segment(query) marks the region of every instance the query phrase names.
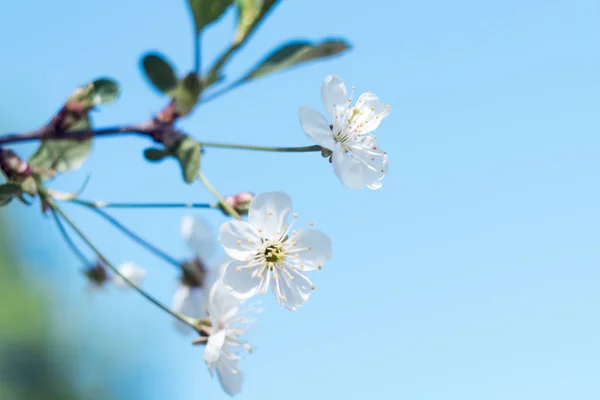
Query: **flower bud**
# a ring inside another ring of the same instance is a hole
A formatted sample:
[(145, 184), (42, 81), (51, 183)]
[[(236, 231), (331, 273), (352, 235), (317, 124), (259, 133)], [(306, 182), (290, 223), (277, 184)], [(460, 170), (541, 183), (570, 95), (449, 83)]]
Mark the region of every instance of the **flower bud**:
[(30, 165), (26, 162), (21, 159), (17, 154), (10, 150), (6, 149), (0, 149), (0, 167), (7, 178), (11, 180), (20, 181), (25, 178), (30, 176), (32, 171)]
[[(248, 213), (249, 207), (254, 197), (254, 194), (249, 192), (242, 192), (237, 194), (224, 197), (225, 202), (230, 206), (240, 215), (247, 215)], [(220, 203), (219, 207), (224, 214), (229, 216), (229, 214)]]

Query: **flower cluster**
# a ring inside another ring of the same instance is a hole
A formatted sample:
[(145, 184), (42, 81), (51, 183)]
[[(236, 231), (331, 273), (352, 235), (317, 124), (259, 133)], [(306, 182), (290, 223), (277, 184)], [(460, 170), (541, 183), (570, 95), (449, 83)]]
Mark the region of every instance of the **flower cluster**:
[[(242, 375), (239, 366), (242, 353), (251, 348), (240, 339), (244, 331), (240, 326), (250, 321), (239, 315), (240, 306), (249, 298), (271, 291), (279, 304), (292, 311), (296, 310), (306, 303), (315, 287), (306, 272), (322, 269), (332, 256), (331, 242), (327, 234), (311, 227), (315, 224), (311, 221), (308, 227), (295, 227), (299, 215), (292, 212), (292, 199), (284, 192), (266, 192), (253, 197), (246, 208), (247, 220), (228, 220), (219, 229), (219, 241), (230, 260), (221, 265), (219, 276), (210, 293), (207, 311), (210, 317), (210, 327), (202, 326), (201, 332), (207, 335), (196, 342), (206, 342), (204, 357), (211, 372), (215, 371), (226, 393), (233, 395), (241, 391)], [(389, 113), (389, 106), (382, 104), (376, 95), (368, 92), (360, 96), (354, 105), (342, 80), (336, 76), (328, 76), (322, 84), (321, 93), (325, 108), (332, 121), (332, 125), (316, 110), (306, 107), (301, 108), (299, 113), (301, 126), (310, 139), (323, 148), (322, 153), (330, 158), (335, 173), (344, 185), (353, 189), (368, 188), (373, 190), (380, 189), (388, 168), (388, 155), (376, 144), (373, 132)], [(183, 286), (175, 300), (176, 310), (197, 317), (203, 301), (195, 300), (197, 306), (185, 306), (190, 290)], [(206, 236), (193, 228), (196, 224), (189, 219), (184, 225), (184, 236), (198, 238)], [(188, 240), (192, 247), (203, 253), (201, 242)], [(204, 243), (213, 243), (207, 236)]]
[[(277, 303), (289, 310), (294, 311), (305, 305), (315, 287), (307, 273), (322, 269), (332, 258), (332, 241), (311, 222), (302, 227), (297, 224), (299, 217), (292, 209), (292, 200), (286, 193), (276, 191), (256, 194), (246, 192), (223, 198), (220, 204), (210, 208), (220, 208), (226, 215), (238, 217), (222, 223), (218, 235), (218, 240), (227, 257), (219, 262), (212, 261), (217, 245), (216, 237), (204, 219), (188, 216), (181, 221), (181, 235), (194, 255), (183, 262), (173, 261), (182, 271), (173, 297), (171, 311), (177, 317), (176, 328), (183, 333), (196, 332), (201, 336), (194, 340), (195, 344), (205, 345), (204, 358), (211, 374), (216, 374), (225, 392), (233, 396), (241, 391), (243, 376), (240, 367), (241, 357), (252, 349), (242, 338), (254, 321), (246, 315), (261, 311), (257, 307), (246, 303), (250, 298), (272, 292)], [(343, 81), (338, 76), (327, 76), (322, 84), (321, 95), (325, 110), (331, 119), (331, 123), (316, 110), (304, 106), (299, 110), (301, 128), (333, 166), (335, 174), (345, 186), (354, 189), (368, 188), (372, 190), (380, 189), (388, 168), (388, 156), (377, 144), (374, 131), (389, 113), (389, 107), (380, 102), (377, 96), (369, 92), (362, 94), (354, 105)], [(121, 266), (114, 277), (109, 276), (103, 265), (99, 264), (85, 271), (89, 281), (101, 287), (107, 280), (122, 286), (127, 280), (137, 286), (146, 273), (131, 263)]]

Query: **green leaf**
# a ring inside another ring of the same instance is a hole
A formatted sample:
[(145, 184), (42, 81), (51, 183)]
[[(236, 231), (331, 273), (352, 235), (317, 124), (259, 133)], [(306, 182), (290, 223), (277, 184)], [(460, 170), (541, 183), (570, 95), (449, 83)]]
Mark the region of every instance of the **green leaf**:
[(347, 42), (339, 40), (329, 40), (318, 44), (313, 44), (306, 41), (297, 41), (288, 43), (275, 50), (258, 64), (243, 80), (245, 81), (276, 72), (312, 60), (330, 57), (351, 48)]
[(197, 103), (202, 89), (202, 84), (199, 77), (194, 73), (190, 73), (180, 80), (177, 86), (170, 94), (175, 101), (175, 109), (180, 116), (185, 116), (192, 110)]
[(185, 182), (190, 183), (194, 182), (198, 177), (200, 169), (201, 145), (193, 139), (189, 137), (184, 137), (175, 147), (172, 152), (172, 153), (179, 161), (181, 165), (183, 175)]
[(148, 161), (153, 162), (158, 162), (163, 160), (168, 154), (165, 150), (157, 148), (148, 148), (144, 150), (144, 156)]
[(237, 12), (237, 26), (234, 38), (234, 46), (238, 46), (245, 41), (273, 6), (277, 4), (279, 0), (236, 0)]
[(237, 24), (234, 39), (231, 47), (219, 57), (218, 61), (212, 66), (203, 79), (203, 82), (206, 88), (223, 80), (224, 76), (221, 70), (230, 58), (248, 39), (252, 33), (271, 10), (280, 0), (236, 0), (237, 16)]
[[(59, 172), (65, 172), (79, 169), (84, 163), (90, 152), (92, 143), (92, 139), (74, 140), (60, 140), (46, 139), (41, 141), (40, 145), (37, 150), (30, 158), (28, 162), (31, 166), (45, 170), (53, 170)], [(87, 116), (76, 122), (70, 130), (90, 129), (90, 123)]]
[(78, 88), (68, 99), (67, 103), (75, 103), (86, 109), (90, 109), (98, 105), (111, 103), (118, 98), (120, 90), (118, 83), (112, 79), (106, 78), (100, 78)]
[(93, 88), (93, 101), (95, 105), (106, 104), (110, 103), (116, 100), (120, 93), (120, 88), (117, 82), (111, 79), (105, 78), (101, 78), (92, 82)]
[(177, 86), (178, 80), (173, 67), (161, 54), (153, 52), (145, 54), (142, 60), (142, 67), (146, 76), (156, 90), (166, 94)]
[(21, 192), (21, 188), (19, 184), (11, 183), (7, 183), (0, 185), (0, 206), (3, 206), (9, 203), (13, 198), (13, 197), (18, 196)]
[(206, 26), (217, 20), (233, 2), (233, 0), (188, 0), (189, 7), (193, 15), (196, 33), (199, 34), (205, 26)]

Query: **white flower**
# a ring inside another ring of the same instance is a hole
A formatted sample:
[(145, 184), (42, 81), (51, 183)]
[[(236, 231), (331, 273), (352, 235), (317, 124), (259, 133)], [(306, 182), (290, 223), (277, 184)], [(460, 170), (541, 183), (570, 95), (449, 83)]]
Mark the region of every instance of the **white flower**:
[[(253, 321), (243, 316), (240, 307), (244, 301), (231, 295), (230, 289), (219, 280), (213, 287), (210, 294), (209, 313), (212, 327), (206, 329), (209, 333), (204, 354), (205, 361), (212, 376), (215, 370), (222, 387), (227, 394), (231, 396), (240, 393), (243, 380), (243, 375), (239, 368), (241, 356), (244, 350), (250, 351), (251, 347), (241, 340), (240, 336), (245, 333), (241, 330)], [(259, 312), (259, 309), (247, 309), (243, 311)]]
[(292, 207), (292, 201), (287, 194), (280, 192), (261, 193), (255, 197), (249, 207), (248, 221), (231, 220), (222, 225), (220, 231), (220, 241), (228, 255), (234, 259), (227, 265), (223, 278), (224, 283), (232, 288), (233, 294), (242, 298), (247, 298), (259, 293), (266, 293), (269, 283), (279, 303), (291, 310), (295, 310), (306, 303), (314, 287), (304, 272), (321, 268), (331, 257), (331, 243), (329, 238), (320, 231), (304, 227), (298, 231), (292, 230), (292, 225), (287, 225), (288, 217)]
[(369, 92), (362, 94), (353, 107), (345, 85), (341, 78), (331, 74), (325, 78), (321, 88), (322, 101), (333, 122), (331, 125), (318, 111), (308, 107), (301, 107), (299, 111), (300, 122), (303, 129), (310, 139), (322, 147), (332, 152), (331, 160), (335, 173), (344, 185), (353, 189), (360, 189), (365, 186), (373, 190), (382, 188), (381, 182), (387, 173), (388, 167), (388, 157), (375, 142), (376, 137), (372, 133), (389, 113), (389, 106), (382, 104), (377, 96)]
[[(223, 264), (211, 269), (206, 266), (207, 261), (214, 253), (216, 247), (215, 238), (211, 231), (210, 226), (200, 217), (185, 216), (181, 222), (181, 233), (184, 239), (195, 255), (195, 259), (181, 264), (184, 271), (174, 295), (172, 305), (172, 309), (176, 312), (192, 318), (198, 318), (206, 316), (206, 312), (210, 290), (213, 285), (222, 275)], [(190, 333), (194, 330), (180, 321), (175, 321), (177, 329), (182, 333)]]
[[(130, 262), (127, 262), (122, 264), (118, 267), (118, 271), (137, 286), (141, 285), (147, 274), (146, 270), (140, 267), (135, 264)], [(120, 275), (115, 275), (112, 279), (113, 284), (121, 288), (130, 288), (130, 286)]]

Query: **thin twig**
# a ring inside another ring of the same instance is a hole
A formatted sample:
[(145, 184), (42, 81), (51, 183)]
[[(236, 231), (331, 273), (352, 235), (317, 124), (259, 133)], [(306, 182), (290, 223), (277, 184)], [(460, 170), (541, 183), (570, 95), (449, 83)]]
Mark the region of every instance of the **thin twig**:
[(35, 141), (50, 138), (54, 140), (64, 140), (68, 139), (77, 140), (84, 140), (94, 137), (114, 135), (121, 135), (130, 134), (144, 136), (151, 136), (154, 130), (145, 128), (141, 126), (117, 126), (98, 129), (87, 129), (56, 132), (50, 130), (46, 127), (41, 128), (33, 131), (21, 133), (13, 133), (0, 136), (0, 145), (11, 143)]
[(177, 319), (198, 331), (193, 320), (170, 309), (141, 288), (120, 272), (118, 268), (117, 268), (107, 260), (99, 250), (62, 210), (49, 198), (47, 198), (48, 205), (60, 215), (63, 219), (78, 235), (90, 248), (113, 272), (119, 276), (135, 290), (149, 301)]
[(181, 263), (174, 258), (167, 254), (138, 235), (122, 224), (117, 220), (113, 217), (104, 211), (98, 208), (88, 206), (84, 203), (74, 203), (80, 205), (87, 206), (91, 210), (99, 215), (125, 234), (131, 238), (131, 239), (157, 256), (167, 262), (178, 268), (181, 268)]
[(73, 252), (85, 266), (89, 266), (93, 264), (92, 263), (75, 244), (62, 223), (55, 210), (51, 208), (52, 215), (55, 221), (60, 233), (67, 244)]
[(226, 212), (237, 219), (242, 220), (239, 214), (232, 206), (227, 203), (210, 182), (204, 175), (200, 170), (198, 177), (205, 186), (218, 200)]
[(92, 208), (124, 208), (133, 209), (138, 208), (142, 209), (153, 208), (190, 208), (194, 209), (207, 208), (211, 208), (215, 209), (219, 208), (218, 204), (198, 203), (110, 203), (102, 201), (90, 201), (78, 199), (73, 199), (68, 201)]

